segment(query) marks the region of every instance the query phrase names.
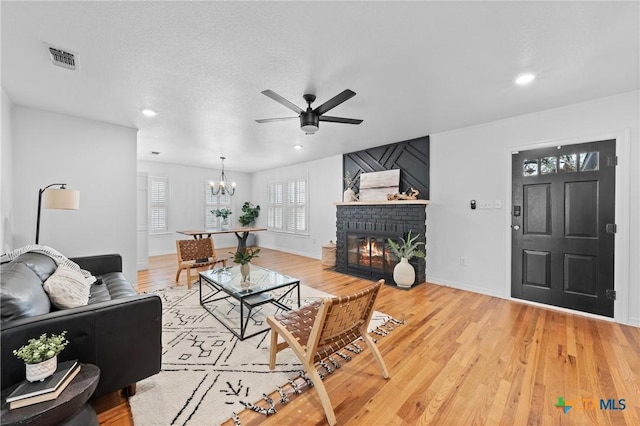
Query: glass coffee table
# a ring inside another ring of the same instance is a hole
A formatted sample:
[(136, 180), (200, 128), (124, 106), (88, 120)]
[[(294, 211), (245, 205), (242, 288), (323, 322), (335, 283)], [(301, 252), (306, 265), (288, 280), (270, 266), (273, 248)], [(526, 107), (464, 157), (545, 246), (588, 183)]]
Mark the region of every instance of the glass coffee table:
[(265, 332), (269, 330), (266, 320), (266, 316), (275, 314), (278, 310), (291, 310), (293, 304), (300, 308), (300, 280), (259, 266), (251, 265), (249, 284), (248, 288), (242, 288), (242, 277), (239, 266), (234, 266), (199, 272), (199, 289), (201, 306), (213, 316), (239, 339), (243, 340)]

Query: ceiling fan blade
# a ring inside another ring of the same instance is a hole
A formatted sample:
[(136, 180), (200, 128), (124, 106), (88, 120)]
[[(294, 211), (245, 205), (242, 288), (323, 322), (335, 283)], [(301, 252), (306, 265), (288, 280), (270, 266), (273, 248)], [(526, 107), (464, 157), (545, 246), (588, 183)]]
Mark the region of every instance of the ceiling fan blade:
[(261, 93), (269, 97), (279, 103), (299, 114), (303, 112), (303, 110), (299, 107), (281, 96), (271, 90), (265, 90), (261, 92)]
[(348, 89), (347, 89), (342, 92), (331, 99), (327, 101), (313, 110), (314, 114), (321, 115), (327, 112), (342, 103), (356, 95), (356, 93)]
[(356, 125), (361, 123), (364, 121), (361, 119), (354, 119), (338, 117), (328, 116), (319, 116), (319, 121), (334, 122), (339, 123), (352, 124), (356, 124)]
[(259, 119), (254, 120), (259, 123), (265, 123), (272, 122), (289, 120), (294, 119), (299, 119), (299, 117), (285, 117), (281, 118)]

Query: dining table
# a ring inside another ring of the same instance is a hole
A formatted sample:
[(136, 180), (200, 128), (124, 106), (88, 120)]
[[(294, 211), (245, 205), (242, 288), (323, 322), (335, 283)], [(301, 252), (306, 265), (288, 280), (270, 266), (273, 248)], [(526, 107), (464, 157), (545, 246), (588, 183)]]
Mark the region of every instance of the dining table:
[(238, 227), (240, 228), (224, 229), (204, 229), (188, 230), (176, 231), (180, 234), (191, 236), (195, 239), (200, 239), (204, 237), (209, 238), (213, 235), (234, 233), (238, 241), (237, 251), (244, 251), (246, 248), (246, 241), (251, 232), (267, 231), (267, 228), (247, 227)]

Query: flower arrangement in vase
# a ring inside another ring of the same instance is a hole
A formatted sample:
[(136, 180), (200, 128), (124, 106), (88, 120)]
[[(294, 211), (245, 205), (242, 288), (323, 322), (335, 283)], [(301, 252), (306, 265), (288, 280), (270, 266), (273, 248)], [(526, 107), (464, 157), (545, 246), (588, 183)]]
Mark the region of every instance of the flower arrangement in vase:
[(250, 263), (253, 258), (257, 257), (261, 250), (260, 248), (253, 250), (249, 248), (245, 248), (243, 251), (230, 252), (230, 254), (235, 255), (233, 259), (234, 263), (240, 264), (240, 270), (242, 278), (241, 281), (241, 286), (244, 290), (250, 286)]
[(229, 220), (228, 219), (231, 214), (232, 214), (231, 209), (227, 208), (222, 208), (224, 209), (219, 209), (211, 210), (211, 214), (212, 212), (216, 217), (220, 217), (223, 219), (222, 224), (222, 229), (225, 230), (230, 228)]
[(410, 288), (413, 284), (415, 280), (415, 270), (413, 267), (408, 261), (415, 257), (420, 258), (426, 257), (426, 253), (420, 250), (418, 246), (426, 244), (423, 242), (415, 242), (419, 238), (419, 234), (412, 237), (409, 230), (406, 241), (404, 238), (400, 238), (401, 243), (397, 243), (389, 238), (388, 243), (394, 253), (401, 261), (394, 267), (393, 276), (395, 282), (399, 287), (406, 288)]
[(13, 350), (13, 354), (20, 359), (25, 362), (27, 380), (31, 382), (37, 381), (41, 381), (53, 374), (57, 368), (57, 356), (66, 346), (69, 343), (65, 336), (67, 332), (63, 330), (62, 334), (47, 336), (46, 332), (38, 338), (32, 338), (24, 345), (17, 350)]

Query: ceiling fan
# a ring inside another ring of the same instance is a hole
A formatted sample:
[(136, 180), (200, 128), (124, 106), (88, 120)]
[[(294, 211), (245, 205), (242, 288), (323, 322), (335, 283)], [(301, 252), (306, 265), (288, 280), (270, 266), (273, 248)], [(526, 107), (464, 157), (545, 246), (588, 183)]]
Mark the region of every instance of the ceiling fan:
[(307, 134), (314, 134), (318, 129), (320, 120), (321, 121), (350, 124), (359, 124), (364, 120), (329, 116), (324, 115), (324, 114), (357, 94), (351, 90), (347, 89), (326, 102), (314, 109), (311, 108), (311, 103), (315, 102), (316, 96), (312, 94), (306, 94), (302, 96), (308, 104), (306, 111), (271, 90), (264, 90), (261, 93), (299, 114), (299, 117), (287, 117), (281, 118), (259, 119), (255, 122), (262, 123), (287, 120), (299, 118), (301, 129)]

